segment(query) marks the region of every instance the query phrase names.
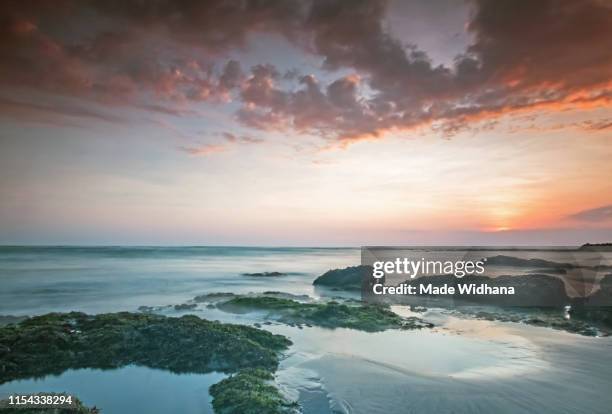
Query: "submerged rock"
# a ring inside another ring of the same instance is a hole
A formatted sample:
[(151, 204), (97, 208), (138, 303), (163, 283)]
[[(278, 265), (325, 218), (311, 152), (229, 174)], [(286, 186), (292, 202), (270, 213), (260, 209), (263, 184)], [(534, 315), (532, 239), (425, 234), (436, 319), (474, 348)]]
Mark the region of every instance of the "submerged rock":
[(174, 309), (179, 311), (192, 310), (196, 308), (197, 308), (197, 304), (193, 303), (182, 303), (184, 304), (180, 304), (174, 305)]
[(214, 302), (222, 300), (226, 300), (235, 296), (237, 296), (233, 293), (229, 292), (215, 292), (213, 293), (209, 293), (196, 296), (193, 300), (198, 303), (205, 302)]
[(275, 370), (279, 361), (279, 352), (287, 348), (291, 343), (287, 338), (247, 326), (227, 324), (205, 320), (192, 315), (175, 318), (149, 314), (124, 312), (111, 314), (89, 315), (77, 312), (65, 313), (53, 313), (28, 319), (18, 324), (0, 328), (0, 346), (10, 351), (0, 354), (0, 384), (11, 380), (57, 374), (69, 369), (90, 368), (108, 369), (133, 364), (180, 373), (234, 372), (240, 369), (249, 367)]
[(157, 306), (153, 306), (141, 305), (143, 306), (139, 306), (137, 310), (140, 312), (145, 313), (154, 313), (163, 311), (167, 309), (172, 308), (172, 305)]
[(299, 405), (295, 402), (291, 402), (284, 398), (273, 384), (273, 376), (269, 371), (258, 369), (244, 369), (210, 387), (210, 393), (213, 398), (212, 404), (216, 413), (227, 414), (282, 414), (299, 413)]
[(263, 272), (249, 273), (245, 273), (241, 274), (244, 276), (253, 277), (276, 277), (285, 276), (289, 274), (285, 273), (273, 271), (274, 272)]
[(266, 296), (275, 297), (287, 299), (290, 299), (302, 302), (307, 302), (311, 301), (311, 297), (307, 295), (300, 295), (283, 292), (277, 291), (266, 291), (261, 295)]
[(333, 301), (322, 303), (303, 303), (288, 299), (264, 296), (240, 296), (219, 304), (218, 308), (225, 311), (235, 313), (244, 313), (256, 311), (265, 311), (276, 318), (281, 322), (291, 325), (308, 325), (329, 328), (348, 328), (370, 332), (381, 331), (389, 329), (418, 329), (433, 326), (416, 317), (406, 318), (401, 317), (384, 306), (363, 304), (346, 304)]

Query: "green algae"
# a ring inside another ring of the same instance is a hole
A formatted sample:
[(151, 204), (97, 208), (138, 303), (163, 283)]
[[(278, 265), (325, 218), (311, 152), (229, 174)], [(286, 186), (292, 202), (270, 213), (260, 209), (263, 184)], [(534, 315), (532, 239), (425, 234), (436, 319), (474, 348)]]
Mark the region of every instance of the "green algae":
[(247, 312), (255, 309), (258, 310), (282, 310), (297, 309), (301, 307), (310, 307), (310, 304), (303, 304), (294, 300), (283, 298), (268, 296), (238, 296), (220, 304), (219, 308), (224, 310), (241, 311)]
[(247, 368), (211, 386), (209, 391), (213, 399), (212, 404), (216, 413), (221, 414), (286, 414), (299, 412), (297, 403), (289, 401), (282, 396), (279, 391), (272, 383), (273, 377), (270, 372), (262, 369)]
[(250, 327), (205, 320), (192, 315), (175, 318), (158, 315), (128, 312), (94, 315), (73, 312), (69, 313), (53, 313), (27, 319), (18, 324), (8, 325), (0, 328), (0, 384), (11, 380), (59, 374), (69, 369), (90, 368), (112, 369), (132, 364), (182, 373), (235, 372), (244, 368), (259, 368), (274, 371), (279, 363), (279, 352), (287, 349), (291, 342), (285, 337)]
[(222, 300), (226, 300), (236, 296), (234, 293), (226, 292), (215, 292), (211, 293), (208, 293), (196, 296), (193, 301), (197, 303), (206, 302), (213, 302)]
[(313, 325), (328, 328), (348, 328), (370, 332), (382, 331), (389, 329), (417, 329), (433, 326), (415, 317), (405, 318), (400, 316), (383, 306), (366, 304), (349, 304), (333, 301), (322, 303), (305, 303), (283, 298), (264, 296), (239, 296), (216, 305), (219, 309), (234, 313), (242, 313), (256, 311), (265, 311), (274, 316), (281, 322), (289, 324), (306, 325)]
[(348, 267), (342, 269), (333, 269), (326, 272), (322, 275), (318, 277), (313, 281), (313, 285), (325, 287), (334, 289), (335, 288), (342, 290), (361, 290), (363, 282), (367, 275), (371, 275), (372, 267), (364, 265)]

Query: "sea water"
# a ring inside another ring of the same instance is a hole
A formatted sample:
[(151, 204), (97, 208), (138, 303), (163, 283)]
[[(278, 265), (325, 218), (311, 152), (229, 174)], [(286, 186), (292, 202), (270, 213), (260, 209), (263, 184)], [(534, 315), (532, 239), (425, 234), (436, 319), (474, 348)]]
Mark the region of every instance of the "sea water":
[[(555, 413), (608, 413), (612, 398), (607, 389), (612, 381), (612, 367), (607, 362), (612, 351), (612, 340), (608, 338), (591, 338), (519, 324), (459, 319), (444, 310), (432, 309), (420, 316), (436, 324), (435, 329), (418, 331), (393, 330), (369, 333), (346, 329), (300, 328), (274, 323), (260, 327), (287, 336), (293, 341), (276, 374), (277, 385), (287, 396), (300, 402), (306, 414), (395, 412), (408, 413), (448, 412)], [(137, 310), (139, 306), (160, 306), (184, 303), (197, 295), (214, 292), (239, 293), (277, 291), (314, 297), (341, 294), (313, 289), (312, 280), (327, 270), (360, 264), (360, 249), (213, 247), (81, 247), (36, 248), (32, 247), (2, 247), (0, 251), (0, 315), (34, 315), (54, 311), (84, 311), (90, 313)], [(129, 366), (113, 370), (69, 370), (58, 376), (16, 381), (0, 385), (0, 394), (40, 391), (72, 392), (90, 406), (95, 405), (107, 413), (210, 412), (209, 386), (223, 378), (222, 374), (182, 375), (141, 367)], [(251, 325), (261, 324), (267, 320), (262, 313), (233, 314), (200, 306), (196, 310), (178, 311), (166, 306), (161, 312), (171, 316), (192, 313), (204, 318)], [(527, 258), (533, 257), (562, 262), (564, 252), (550, 251), (515, 251), (510, 255)], [(288, 273), (280, 277), (251, 277), (242, 274), (273, 271)], [(505, 268), (496, 270), (502, 274), (523, 274), (531, 269)], [(418, 253), (434, 259), (443, 253), (434, 249)], [(396, 313), (409, 314), (409, 308), (395, 307)], [(178, 409), (167, 408), (176, 402)], [(511, 254), (501, 251), (487, 254)]]

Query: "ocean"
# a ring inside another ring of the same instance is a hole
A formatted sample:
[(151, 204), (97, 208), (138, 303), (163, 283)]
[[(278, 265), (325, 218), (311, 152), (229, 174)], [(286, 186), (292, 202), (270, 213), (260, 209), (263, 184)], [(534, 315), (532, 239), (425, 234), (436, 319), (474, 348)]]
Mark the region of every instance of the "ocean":
[[(397, 412), (402, 413), (452, 412), (457, 413), (608, 413), (612, 402), (608, 387), (612, 380), (612, 367), (607, 362), (612, 351), (612, 339), (608, 337), (586, 337), (561, 331), (515, 323), (470, 319), (442, 309), (430, 309), (421, 316), (436, 325), (434, 329), (411, 331), (392, 330), (372, 333), (343, 328), (299, 327), (279, 323), (265, 324), (266, 316), (259, 313), (232, 314), (203, 306), (188, 310), (176, 310), (173, 305), (185, 303), (198, 295), (217, 292), (243, 293), (276, 291), (323, 300), (338, 295), (360, 295), (314, 289), (312, 281), (327, 270), (360, 264), (360, 248), (164, 247), (0, 247), (0, 317), (5, 318), (74, 310), (90, 313), (136, 311), (143, 306), (156, 308), (156, 312), (175, 317), (189, 312), (207, 319), (258, 326), (290, 338), (293, 344), (282, 361), (276, 376), (276, 384), (289, 398), (299, 401), (305, 414)], [(15, 392), (49, 391), (74, 393), (88, 405), (100, 407), (104, 414), (138, 413), (159, 414), (170, 412), (197, 414), (212, 412), (208, 387), (226, 376), (215, 372), (205, 375), (177, 374), (136, 365), (113, 370), (72, 369), (61, 374), (0, 384), (0, 398)], [(568, 254), (561, 249), (539, 250), (512, 250), (512, 256), (559, 261)], [(497, 273), (524, 274), (532, 270), (527, 267), (501, 266)], [(440, 257), (441, 248), (419, 249), (418, 254), (425, 257)], [(279, 272), (287, 274), (281, 277), (251, 277), (244, 273)], [(413, 314), (406, 306), (394, 306), (393, 311), (406, 316)], [(494, 250), (485, 255), (511, 254), (503, 250)]]
[[(314, 294), (312, 280), (329, 269), (360, 264), (360, 250), (355, 248), (266, 248), (244, 247), (0, 247), (0, 315), (33, 315), (55, 311), (77, 310), (92, 313), (135, 310), (140, 306), (154, 306), (181, 303), (201, 293), (222, 292), (246, 293), (274, 290), (300, 294)], [(242, 276), (243, 273), (253, 273), (266, 271), (287, 272), (288, 276), (280, 278), (251, 278)]]

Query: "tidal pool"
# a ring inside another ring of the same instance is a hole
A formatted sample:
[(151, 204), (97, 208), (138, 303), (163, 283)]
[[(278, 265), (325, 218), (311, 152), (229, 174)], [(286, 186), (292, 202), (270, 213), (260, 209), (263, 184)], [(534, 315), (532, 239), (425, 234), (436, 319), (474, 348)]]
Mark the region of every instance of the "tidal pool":
[(208, 390), (211, 385), (222, 380), (226, 375), (221, 373), (195, 374), (176, 374), (166, 371), (137, 366), (129, 366), (111, 370), (89, 369), (68, 370), (58, 376), (52, 375), (37, 379), (17, 380), (0, 385), (0, 398), (5, 398), (10, 394), (50, 392), (64, 392), (77, 397), (88, 407), (96, 406), (105, 414), (141, 413), (154, 414), (180, 413), (185, 414), (202, 414), (213, 413), (210, 396)]

